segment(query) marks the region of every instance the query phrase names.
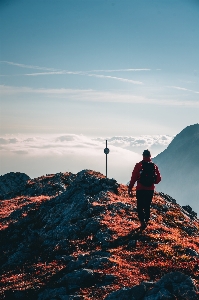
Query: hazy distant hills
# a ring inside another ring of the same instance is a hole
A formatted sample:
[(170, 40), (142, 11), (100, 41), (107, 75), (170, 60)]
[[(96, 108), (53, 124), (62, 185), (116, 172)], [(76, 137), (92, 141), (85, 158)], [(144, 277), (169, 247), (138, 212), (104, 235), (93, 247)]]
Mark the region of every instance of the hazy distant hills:
[(199, 214), (199, 146), (199, 124), (195, 124), (187, 127), (180, 132), (173, 140), (167, 148), (167, 149), (158, 155), (153, 160), (159, 167), (162, 177), (162, 182), (157, 186), (157, 190), (168, 194), (178, 200), (180, 204), (190, 204)]

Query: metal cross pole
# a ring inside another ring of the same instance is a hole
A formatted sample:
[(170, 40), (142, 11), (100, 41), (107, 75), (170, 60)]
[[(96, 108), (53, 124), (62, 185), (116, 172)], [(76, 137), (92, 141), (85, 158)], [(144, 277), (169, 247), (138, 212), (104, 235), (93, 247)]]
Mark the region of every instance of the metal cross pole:
[(106, 179), (107, 177), (107, 155), (108, 155), (110, 151), (108, 147), (107, 149), (107, 139), (106, 142), (106, 149), (105, 147), (104, 152), (106, 155)]

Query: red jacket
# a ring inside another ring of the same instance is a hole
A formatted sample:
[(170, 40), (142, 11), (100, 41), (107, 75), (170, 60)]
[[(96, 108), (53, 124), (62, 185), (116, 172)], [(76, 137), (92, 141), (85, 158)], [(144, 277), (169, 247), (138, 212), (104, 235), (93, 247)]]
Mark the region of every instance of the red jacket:
[[(129, 189), (132, 189), (136, 181), (138, 181), (137, 184), (136, 189), (137, 190), (153, 190), (155, 189), (155, 185), (153, 184), (149, 187), (147, 187), (143, 185), (137, 180), (139, 180), (140, 176), (140, 172), (142, 168), (142, 161), (140, 161), (140, 162), (136, 164), (132, 173), (131, 180), (130, 179)], [(161, 176), (158, 168), (154, 163), (155, 168), (156, 178), (155, 184), (158, 184), (161, 180)], [(151, 161), (150, 157), (148, 158), (147, 159), (146, 157), (142, 159), (145, 161)]]

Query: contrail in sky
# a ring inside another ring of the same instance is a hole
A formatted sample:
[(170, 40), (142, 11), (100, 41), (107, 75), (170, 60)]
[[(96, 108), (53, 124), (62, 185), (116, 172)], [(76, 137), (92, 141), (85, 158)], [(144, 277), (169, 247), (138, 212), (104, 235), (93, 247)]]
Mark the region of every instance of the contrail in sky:
[[(52, 68), (42, 67), (30, 65), (28, 65), (17, 63), (6, 61), (0, 61), (0, 63), (3, 63), (11, 65), (16, 66), (23, 68), (27, 68), (34, 69), (50, 71), (63, 71), (59, 69)], [(127, 69), (119, 69), (105, 70), (107, 69), (101, 70), (93, 70), (83, 71), (86, 72), (116, 72), (120, 72), (143, 71), (151, 71), (151, 69), (145, 68), (140, 68), (132, 69), (134, 68), (129, 68)], [(65, 72), (69, 72), (69, 71), (62, 70), (65, 71)], [(79, 72), (84, 72), (82, 71), (76, 71)], [(159, 70), (158, 68), (157, 70)]]
[(191, 92), (197, 94), (199, 94), (199, 92), (197, 91), (196, 91), (189, 89), (181, 87), (175, 86), (168, 86), (168, 88), (171, 88), (179, 90)]
[[(93, 74), (90, 72), (97, 72), (97, 70), (93, 71), (77, 71), (59, 70), (50, 68), (35, 66), (27, 65), (11, 62), (5, 61), (1, 61), (1, 63), (5, 63), (11, 65), (17, 66), (17, 67), (41, 70), (47, 71), (48, 72), (43, 72), (31, 73), (23, 74), (21, 75), (28, 76), (37, 76), (56, 75), (67, 75), (65, 74), (72, 75), (78, 75), (92, 77), (110, 79), (117, 80), (123, 82), (131, 83), (137, 85), (141, 85), (144, 83), (143, 82), (120, 77), (103, 75)], [(123, 69), (119, 70), (115, 70), (116, 72), (121, 71), (140, 71), (142, 70), (147, 71), (145, 70), (149, 71), (151, 69)], [(99, 72), (114, 72), (114, 70), (99, 70)]]

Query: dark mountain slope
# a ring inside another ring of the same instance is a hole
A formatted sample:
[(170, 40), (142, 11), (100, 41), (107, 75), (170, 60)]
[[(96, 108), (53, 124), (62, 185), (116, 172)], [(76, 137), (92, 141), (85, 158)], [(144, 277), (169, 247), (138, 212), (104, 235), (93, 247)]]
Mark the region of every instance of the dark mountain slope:
[(162, 176), (162, 182), (157, 186), (157, 190), (171, 195), (178, 200), (181, 205), (190, 204), (199, 214), (199, 124), (195, 124), (187, 127), (178, 134), (173, 140), (166, 150), (165, 150), (153, 159), (160, 169)]
[[(178, 299), (197, 300), (198, 296), (196, 290), (199, 285), (199, 234), (199, 221), (193, 213), (184, 209), (172, 198), (163, 194), (156, 193), (153, 200), (150, 223), (146, 230), (141, 233), (138, 229), (139, 225), (135, 206), (136, 202), (135, 196), (129, 198), (127, 191), (127, 186), (119, 185), (114, 179), (106, 179), (102, 174), (89, 170), (84, 170), (77, 174), (63, 173), (48, 175), (29, 181), (20, 195), (13, 198), (1, 200), (0, 205), (1, 228), (0, 233), (0, 271), (0, 299), (32, 299), (36, 300), (71, 299), (128, 299), (147, 300)], [(46, 184), (44, 189), (41, 185), (41, 181)]]

